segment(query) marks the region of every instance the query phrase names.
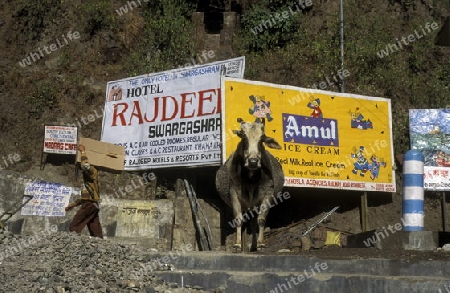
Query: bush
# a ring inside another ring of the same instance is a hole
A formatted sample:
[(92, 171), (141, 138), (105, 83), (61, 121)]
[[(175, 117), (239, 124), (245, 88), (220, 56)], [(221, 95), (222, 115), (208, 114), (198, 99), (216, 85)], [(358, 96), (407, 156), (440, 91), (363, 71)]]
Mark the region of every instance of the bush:
[(32, 95), (26, 97), (26, 103), (30, 106), (29, 113), (33, 118), (39, 119), (42, 115), (45, 110), (54, 110), (58, 108), (58, 100), (55, 89), (54, 85), (48, 82), (44, 81), (38, 81)]
[[(261, 52), (265, 50), (270, 50), (276, 48), (284, 47), (293, 37), (299, 28), (297, 18), (298, 12), (295, 14), (291, 14), (289, 10), (289, 5), (281, 2), (273, 3), (267, 3), (267, 1), (263, 1), (263, 3), (254, 5), (252, 9), (246, 12), (242, 17), (242, 25), (239, 42), (242, 47), (254, 52)], [(288, 17), (283, 17), (282, 12), (288, 12)], [(296, 12), (295, 7), (292, 11)]]
[(110, 2), (109, 0), (98, 0), (96, 1), (83, 1), (79, 9), (79, 14), (85, 25), (84, 31), (91, 36), (104, 29), (113, 30), (115, 21), (114, 17), (114, 13), (111, 9)]
[(195, 55), (194, 33), (190, 19), (191, 15), (194, 10), (193, 7), (184, 1), (178, 0), (161, 0), (157, 1), (151, 1), (144, 9), (145, 24), (141, 35), (142, 41), (136, 51), (131, 52), (126, 62), (126, 69), (131, 76), (171, 69), (184, 64), (193, 56)]

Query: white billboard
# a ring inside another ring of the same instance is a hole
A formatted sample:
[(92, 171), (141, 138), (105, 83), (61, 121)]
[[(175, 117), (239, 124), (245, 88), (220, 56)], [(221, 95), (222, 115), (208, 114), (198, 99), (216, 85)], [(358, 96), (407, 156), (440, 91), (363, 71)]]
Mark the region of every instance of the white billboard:
[(231, 59), (187, 68), (173, 70), (112, 81), (107, 84), (105, 108), (102, 129), (102, 141), (125, 147), (125, 170), (137, 170), (157, 168), (187, 166), (220, 165), (221, 151), (220, 133), (221, 129), (221, 83), (220, 79), (222, 75), (239, 78), (243, 78), (245, 66), (245, 57)]

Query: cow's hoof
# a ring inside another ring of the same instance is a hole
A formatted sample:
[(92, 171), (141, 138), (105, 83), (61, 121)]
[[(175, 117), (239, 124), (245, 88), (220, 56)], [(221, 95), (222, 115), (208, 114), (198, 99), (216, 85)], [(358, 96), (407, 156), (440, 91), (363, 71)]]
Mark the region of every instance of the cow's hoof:
[(266, 247), (265, 248), (265, 244), (258, 244), (257, 249), (258, 252), (263, 252), (264, 251)]
[(234, 244), (233, 248), (233, 252), (235, 253), (239, 253), (242, 252), (242, 248), (240, 244)]

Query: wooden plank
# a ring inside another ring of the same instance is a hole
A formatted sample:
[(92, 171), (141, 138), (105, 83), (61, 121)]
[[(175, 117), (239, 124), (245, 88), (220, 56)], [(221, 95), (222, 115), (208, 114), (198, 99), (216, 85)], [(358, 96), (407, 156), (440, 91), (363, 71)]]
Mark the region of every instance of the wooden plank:
[(361, 222), (362, 232), (367, 232), (368, 230), (368, 217), (367, 198), (367, 192), (363, 192), (365, 193), (361, 196), (361, 201), (360, 214)]
[(195, 192), (192, 187), (188, 182), (187, 180), (184, 180), (186, 189), (190, 204), (192, 212), (194, 223), (197, 233), (199, 237), (199, 243), (198, 241), (199, 250), (202, 251), (210, 250), (210, 246), (208, 245), (208, 241), (206, 235), (205, 236), (205, 231), (201, 224), (201, 221), (198, 212), (198, 203), (196, 199), (196, 195)]
[(446, 195), (445, 190), (443, 193), (442, 191), (441, 204), (442, 222), (443, 228), (443, 232), (445, 232), (447, 231), (446, 226), (447, 220), (447, 216), (446, 199)]

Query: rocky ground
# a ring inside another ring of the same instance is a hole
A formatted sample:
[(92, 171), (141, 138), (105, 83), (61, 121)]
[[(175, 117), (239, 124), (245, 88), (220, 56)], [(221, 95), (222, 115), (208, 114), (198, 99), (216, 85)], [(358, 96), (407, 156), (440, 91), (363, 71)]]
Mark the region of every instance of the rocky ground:
[[(66, 232), (56, 232), (56, 226), (50, 229), (38, 232), (32, 235), (17, 235), (5, 230), (0, 230), (0, 292), (17, 292), (72, 293), (107, 292), (118, 293), (122, 292), (171, 293), (202, 293), (206, 292), (219, 293), (225, 292), (226, 288), (219, 288), (207, 292), (200, 287), (182, 287), (176, 283), (168, 283), (152, 274), (152, 271), (147, 269), (148, 262), (144, 261), (146, 255), (156, 251), (155, 249), (132, 245), (117, 244), (110, 239), (102, 239)], [(384, 258), (410, 262), (434, 260), (450, 261), (450, 252), (440, 249), (433, 251), (416, 251), (382, 250), (374, 248), (357, 249), (333, 247), (325, 247), (304, 251), (292, 246), (286, 234), (281, 236), (268, 237), (268, 251), (256, 253), (269, 254), (303, 255), (323, 259), (367, 259)], [(152, 265), (153, 270), (169, 270), (176, 269), (169, 264)], [(272, 238), (277, 238), (280, 244), (276, 245)], [(286, 249), (277, 249), (282, 247)]]
[[(142, 254), (149, 251), (140, 247), (117, 244), (105, 239), (93, 238), (86, 236), (80, 236), (74, 233), (49, 231), (32, 235), (14, 235), (8, 231), (0, 230), (0, 292), (34, 292), (57, 293), (69, 292), (73, 293), (94, 292), (143, 292), (150, 293), (154, 292), (179, 293), (194, 292), (198, 293), (205, 292), (200, 288), (181, 288), (178, 284), (168, 283), (148, 273), (142, 274), (141, 258)], [(161, 270), (171, 268), (163, 266)], [(219, 288), (214, 292), (220, 292)]]

